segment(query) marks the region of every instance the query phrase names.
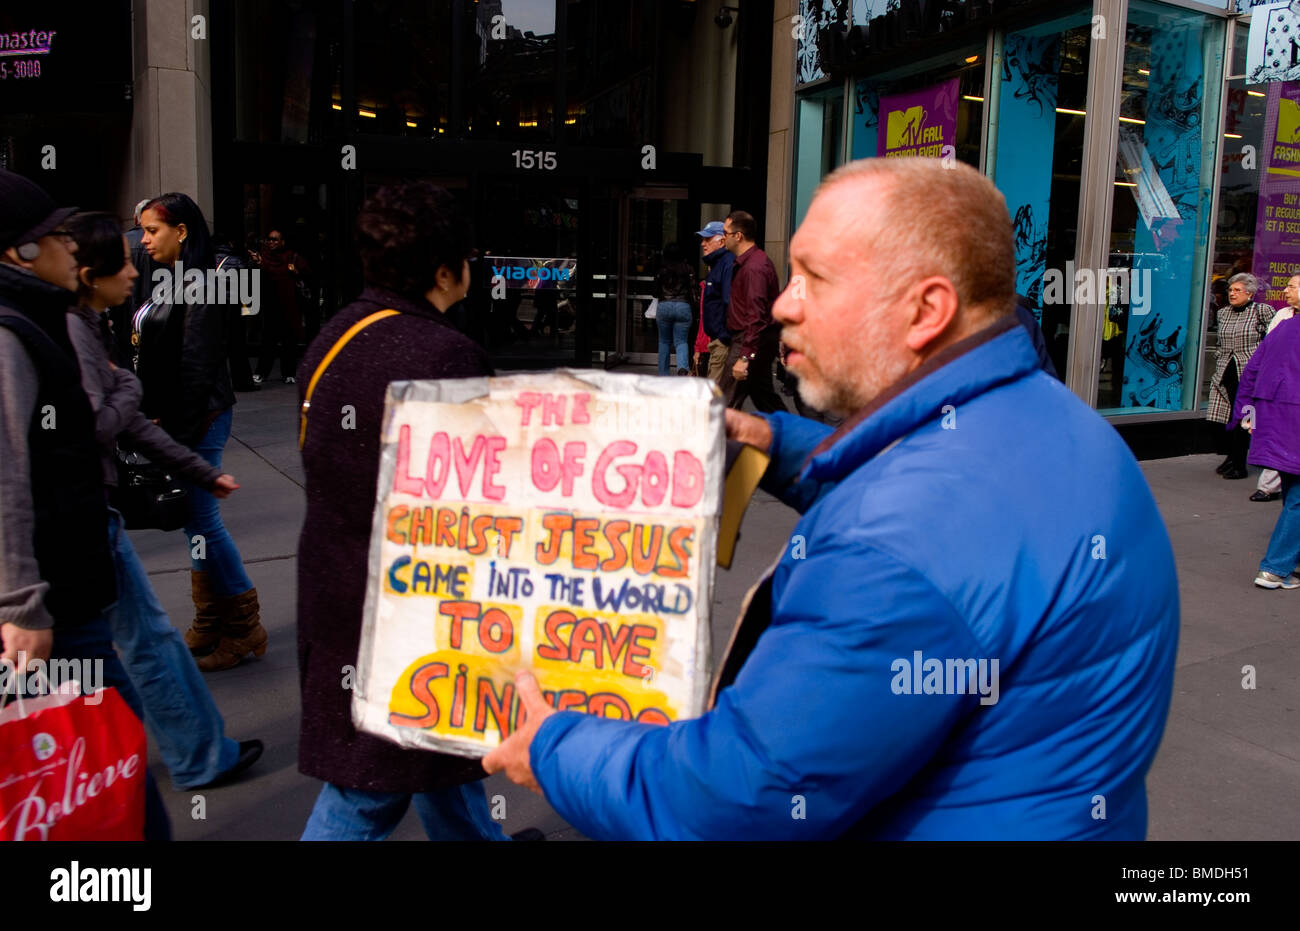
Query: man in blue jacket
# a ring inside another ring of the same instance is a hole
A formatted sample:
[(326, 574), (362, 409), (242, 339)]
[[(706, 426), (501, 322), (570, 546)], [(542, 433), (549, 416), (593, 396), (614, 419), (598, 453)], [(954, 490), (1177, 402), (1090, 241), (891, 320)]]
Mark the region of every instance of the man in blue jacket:
[(703, 283), (702, 308), (702, 322), (705, 333), (710, 338), (708, 372), (709, 378), (716, 383), (721, 382), (731, 337), (726, 324), (735, 256), (725, 247), (724, 222), (715, 220), (710, 222), (696, 234), (701, 238), (703, 260), (709, 269)]
[(761, 418), (728, 411), (728, 434), (772, 454), (764, 485), (804, 514), (777, 566), (756, 588), (721, 669), (715, 703), (704, 716), (659, 727), (550, 710), (527, 671), (517, 677), (528, 713), (523, 726), (484, 759), (485, 766), (542, 791), (561, 816), (593, 838), (1142, 839), (1148, 822), (1144, 779), (1162, 735), (1171, 696), (1180, 607), (1173, 556), (1164, 524), (1137, 464), (1113, 428), (1040, 367), (1029, 338), (1015, 320), (1015, 255), (1005, 202), (989, 180), (967, 166), (920, 158), (858, 161), (828, 176), (791, 245), (792, 283), (774, 309), (808, 405), (848, 416), (839, 430), (783, 413)]

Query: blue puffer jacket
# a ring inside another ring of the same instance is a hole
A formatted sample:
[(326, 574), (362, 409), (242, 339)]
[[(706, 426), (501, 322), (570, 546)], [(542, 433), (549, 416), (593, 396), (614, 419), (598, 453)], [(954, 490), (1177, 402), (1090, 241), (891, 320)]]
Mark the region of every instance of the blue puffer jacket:
[(851, 836), (893, 839), (1142, 839), (1148, 818), (1144, 779), (1159, 744), (1171, 699), (1180, 604), (1172, 550), (1162, 519), (1138, 466), (1117, 433), (1058, 381), (1041, 372), (1029, 338), (1009, 317), (924, 365), (829, 443), (826, 426), (781, 413), (770, 418), (775, 440), (767, 486), (804, 514), (769, 583), (770, 624), (709, 714), (660, 728), (562, 712), (545, 721), (532, 744), (531, 765), (550, 803), (573, 825), (592, 838), (812, 839)]

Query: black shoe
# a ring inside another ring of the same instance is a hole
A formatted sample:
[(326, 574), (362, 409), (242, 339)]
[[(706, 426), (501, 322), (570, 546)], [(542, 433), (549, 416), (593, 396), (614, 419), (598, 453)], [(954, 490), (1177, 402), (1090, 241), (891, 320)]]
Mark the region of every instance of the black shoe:
[(253, 765), (261, 756), (264, 748), (261, 740), (255, 740), (244, 741), (239, 744), (239, 754), (235, 763), (227, 770), (223, 772), (210, 782), (193, 788), (215, 788), (236, 781), (239, 776)]
[(1244, 468), (1234, 466), (1229, 470), (1222, 474), (1224, 479), (1233, 480), (1246, 479), (1249, 475), (1248, 471)]
[(1281, 492), (1268, 493), (1258, 490), (1250, 496), (1249, 500), (1253, 502), (1270, 502), (1281, 498)]
[(527, 828), (510, 835), (511, 841), (546, 841), (545, 835), (540, 829), (534, 828)]
[(1233, 462), (1231, 457), (1227, 457), (1216, 469), (1216, 473), (1223, 476), (1227, 471), (1231, 470), (1233, 466)]

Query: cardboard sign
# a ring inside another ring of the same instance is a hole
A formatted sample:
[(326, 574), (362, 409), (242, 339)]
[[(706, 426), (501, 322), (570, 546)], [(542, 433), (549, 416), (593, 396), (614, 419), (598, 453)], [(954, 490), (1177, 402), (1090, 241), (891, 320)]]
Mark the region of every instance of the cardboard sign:
[(723, 403), (707, 380), (563, 370), (498, 378), (392, 383), (387, 396), (366, 608), (352, 709), (356, 728), (413, 747), (480, 757), (521, 724), (514, 680), (517, 670), (531, 668), (552, 707), (659, 725), (702, 713), (708, 690), (709, 623), (724, 456)]

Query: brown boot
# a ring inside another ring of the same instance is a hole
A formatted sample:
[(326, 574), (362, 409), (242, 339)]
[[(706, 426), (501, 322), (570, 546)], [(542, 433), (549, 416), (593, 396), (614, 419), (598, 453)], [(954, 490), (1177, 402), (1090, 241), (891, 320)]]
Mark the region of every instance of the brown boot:
[(225, 599), (226, 615), (221, 626), (222, 637), (211, 654), (198, 659), (197, 664), (203, 671), (216, 671), (228, 669), (238, 665), (250, 654), (260, 657), (266, 652), (268, 636), (261, 624), (257, 592), (255, 587), (242, 594)]
[(207, 571), (191, 571), (192, 590), (192, 598), (195, 608), (195, 617), (189, 629), (185, 632), (184, 639), (192, 655), (196, 657), (205, 656), (213, 651), (221, 639), (222, 599), (215, 593)]

